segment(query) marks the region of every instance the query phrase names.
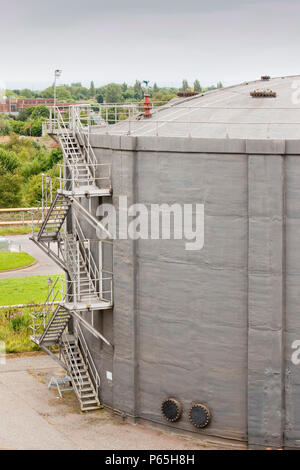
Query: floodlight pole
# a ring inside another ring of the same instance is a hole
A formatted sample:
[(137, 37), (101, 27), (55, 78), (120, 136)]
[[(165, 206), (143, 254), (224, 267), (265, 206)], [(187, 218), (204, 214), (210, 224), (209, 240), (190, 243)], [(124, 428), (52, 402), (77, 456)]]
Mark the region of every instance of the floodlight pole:
[(57, 102), (56, 93), (56, 86), (57, 80), (61, 75), (62, 71), (60, 70), (55, 70), (54, 77), (54, 109), (56, 106), (56, 100)]

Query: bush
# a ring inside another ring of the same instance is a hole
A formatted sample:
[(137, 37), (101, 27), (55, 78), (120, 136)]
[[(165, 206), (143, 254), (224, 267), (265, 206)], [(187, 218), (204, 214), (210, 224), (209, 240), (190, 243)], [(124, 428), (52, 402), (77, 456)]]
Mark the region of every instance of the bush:
[(54, 148), (56, 149), (51, 150), (49, 161), (49, 169), (54, 167), (55, 165), (61, 161), (62, 161), (63, 156), (62, 151), (60, 147)]
[(38, 174), (31, 177), (26, 183), (23, 189), (23, 205), (29, 207), (33, 206), (37, 206), (40, 204), (42, 197), (42, 180), (41, 175)]
[(22, 329), (26, 329), (28, 328), (30, 323), (28, 317), (27, 318), (23, 316), (18, 316), (14, 318), (13, 317), (10, 321), (10, 324), (14, 332), (19, 333)]
[(31, 119), (36, 120), (40, 120), (44, 118), (47, 119), (49, 119), (49, 108), (45, 105), (37, 105), (39, 106), (35, 106), (33, 111), (31, 114)]
[(16, 121), (12, 120), (11, 123), (11, 131), (17, 134), (18, 134), (22, 135), (24, 131), (25, 125), (23, 121)]
[(0, 166), (5, 170), (9, 172), (13, 172), (15, 169), (19, 167), (19, 161), (15, 153), (11, 151), (3, 150), (5, 149), (0, 148)]
[(0, 166), (0, 208), (14, 208), (20, 206), (21, 198), (21, 190), (22, 178), (18, 174), (7, 172)]
[(18, 120), (21, 121), (25, 122), (32, 114), (34, 110), (34, 106), (30, 106), (30, 107), (25, 108), (20, 111), (18, 115)]
[(31, 123), (31, 130), (30, 132), (28, 128), (29, 133), (31, 133), (31, 136), (38, 137), (42, 136), (42, 121), (40, 120), (33, 120)]
[(42, 171), (40, 162), (39, 161), (35, 159), (33, 161), (25, 163), (22, 167), (21, 171), (21, 175), (26, 179), (27, 179), (34, 175), (38, 175)]
[(10, 134), (11, 128), (9, 119), (8, 119), (4, 117), (0, 117), (0, 136), (5, 136)]

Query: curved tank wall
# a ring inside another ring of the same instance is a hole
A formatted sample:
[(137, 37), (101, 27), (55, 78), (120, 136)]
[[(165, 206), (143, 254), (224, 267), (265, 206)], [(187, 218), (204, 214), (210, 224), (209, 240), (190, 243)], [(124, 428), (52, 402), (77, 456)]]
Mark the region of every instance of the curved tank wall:
[[(100, 162), (113, 161), (113, 190), (112, 203), (118, 208), (119, 196), (128, 196), (128, 204), (204, 204), (205, 216), (205, 244), (201, 251), (186, 251), (184, 240), (115, 240), (113, 252), (114, 262), (114, 309), (100, 317), (102, 332), (113, 340), (114, 349), (94, 343), (92, 350), (102, 376), (102, 393), (105, 404), (132, 417), (141, 418), (182, 430), (248, 442), (250, 447), (300, 447), (300, 367), (292, 358), (294, 342), (300, 340), (300, 251), (298, 245), (300, 230), (300, 140), (283, 135), (281, 139), (256, 139), (245, 137), (234, 139), (140, 135), (124, 136), (115, 131), (117, 135), (91, 134), (91, 143)], [(198, 431), (189, 420), (188, 411), (194, 403), (202, 403), (210, 409), (212, 416), (210, 426)], [(183, 405), (182, 418), (175, 423), (168, 423), (161, 414), (161, 404), (168, 397), (177, 398)], [(113, 381), (107, 374), (111, 370)]]

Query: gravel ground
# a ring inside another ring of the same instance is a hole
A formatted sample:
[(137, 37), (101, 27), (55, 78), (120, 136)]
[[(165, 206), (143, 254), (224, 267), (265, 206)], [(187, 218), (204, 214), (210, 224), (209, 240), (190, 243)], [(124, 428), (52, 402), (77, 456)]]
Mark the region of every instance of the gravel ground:
[(123, 421), (121, 418), (106, 410), (101, 410), (81, 414), (77, 400), (73, 392), (66, 392), (63, 399), (59, 398), (56, 389), (48, 390), (47, 385), (52, 376), (64, 376), (63, 370), (51, 359), (44, 354), (29, 354), (8, 356), (5, 364), (0, 364), (0, 449), (58, 449), (129, 450), (182, 450), (239, 449), (244, 447), (233, 444), (216, 441), (205, 441), (181, 436), (143, 424), (134, 425)]

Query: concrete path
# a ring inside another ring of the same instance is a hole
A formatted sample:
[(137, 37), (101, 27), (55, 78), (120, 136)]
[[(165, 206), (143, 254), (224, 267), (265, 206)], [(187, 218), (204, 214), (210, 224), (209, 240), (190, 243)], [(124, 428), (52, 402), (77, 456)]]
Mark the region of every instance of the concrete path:
[[(32, 256), (36, 259), (38, 263), (33, 266), (29, 268), (25, 268), (21, 270), (12, 272), (0, 273), (0, 279), (9, 278), (17, 278), (38, 275), (48, 275), (63, 274), (63, 271), (41, 250), (29, 239), (29, 235), (18, 235), (12, 236), (10, 235), (5, 237), (22, 245), (22, 251), (26, 252)], [(54, 248), (55, 250), (55, 243)]]
[(132, 450), (155, 449), (176, 450), (229, 448), (233, 449), (238, 447), (212, 442), (204, 441), (183, 437), (144, 425), (133, 425), (125, 422), (119, 417), (110, 412), (102, 410), (81, 414), (77, 400), (73, 392), (66, 392), (63, 399), (58, 398), (58, 392), (54, 389), (48, 390), (47, 385), (51, 376), (63, 376), (64, 372), (52, 359), (45, 355), (37, 353), (17, 356), (8, 356), (5, 365), (0, 363), (0, 449), (48, 449), (55, 449)]

